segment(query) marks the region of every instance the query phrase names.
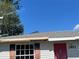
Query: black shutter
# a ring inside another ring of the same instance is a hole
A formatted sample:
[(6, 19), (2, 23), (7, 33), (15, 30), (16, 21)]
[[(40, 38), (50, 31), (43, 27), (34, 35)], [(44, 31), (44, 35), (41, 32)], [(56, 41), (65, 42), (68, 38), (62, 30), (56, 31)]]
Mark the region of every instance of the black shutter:
[(40, 43), (35, 43), (35, 49), (40, 49)]
[(15, 50), (15, 44), (11, 44), (10, 46), (10, 50)]

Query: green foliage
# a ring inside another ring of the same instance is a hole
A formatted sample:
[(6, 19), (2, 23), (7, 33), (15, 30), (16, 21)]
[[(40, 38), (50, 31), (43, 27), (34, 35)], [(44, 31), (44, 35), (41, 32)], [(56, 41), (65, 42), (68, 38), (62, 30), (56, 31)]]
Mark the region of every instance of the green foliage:
[(4, 17), (1, 22), (3, 23), (0, 25), (2, 33), (1, 31), (1, 35), (7, 34), (9, 36), (16, 35), (23, 34), (23, 27), (21, 23), (18, 15), (17, 14), (16, 10), (19, 10), (20, 6), (19, 8), (19, 4), (20, 0), (0, 0), (0, 16), (3, 16)]

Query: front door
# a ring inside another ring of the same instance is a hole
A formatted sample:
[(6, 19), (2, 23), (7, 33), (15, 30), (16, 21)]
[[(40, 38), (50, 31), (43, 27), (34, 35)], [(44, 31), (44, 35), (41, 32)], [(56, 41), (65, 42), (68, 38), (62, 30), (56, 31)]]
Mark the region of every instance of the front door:
[(64, 43), (57, 43), (55, 44), (54, 45), (54, 52), (55, 58), (53, 59), (67, 59), (67, 51), (66, 44)]

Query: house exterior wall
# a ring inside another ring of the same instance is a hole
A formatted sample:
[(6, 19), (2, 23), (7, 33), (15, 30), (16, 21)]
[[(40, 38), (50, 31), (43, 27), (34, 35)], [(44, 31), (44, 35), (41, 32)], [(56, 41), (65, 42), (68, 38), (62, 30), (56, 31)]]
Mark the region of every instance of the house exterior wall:
[(54, 59), (54, 48), (53, 44), (56, 43), (66, 43), (67, 47), (67, 59), (79, 59), (79, 41), (68, 41), (64, 42), (42, 42), (40, 43), (41, 53), (41, 59)]
[[(36, 41), (38, 42), (32, 42), (35, 43), (40, 43), (40, 59), (54, 59), (54, 50), (53, 46), (54, 48), (53, 44), (56, 43), (66, 43), (67, 45), (67, 53), (68, 59), (79, 59), (79, 41), (73, 41), (59, 42), (52, 42), (42, 41), (40, 42)], [(0, 59), (10, 59), (10, 44), (0, 44)]]
[(9, 59), (10, 58), (9, 49), (9, 44), (0, 44), (0, 59)]
[(67, 47), (68, 59), (79, 59), (79, 41), (71, 41), (67, 43)]
[(41, 58), (39, 59), (54, 59), (54, 55), (53, 44), (50, 42), (42, 42), (40, 43), (41, 53)]

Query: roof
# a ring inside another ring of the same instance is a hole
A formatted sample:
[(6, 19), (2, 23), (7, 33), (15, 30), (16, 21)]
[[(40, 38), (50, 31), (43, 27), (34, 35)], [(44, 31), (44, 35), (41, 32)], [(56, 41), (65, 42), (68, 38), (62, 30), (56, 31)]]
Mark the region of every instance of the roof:
[(5, 37), (1, 37), (0, 40), (7, 41), (12, 41), (10, 40), (16, 41), (17, 38), (17, 41), (24, 40), (22, 39), (27, 40), (25, 39), (30, 40), (45, 40), (46, 39), (47, 40), (49, 38), (57, 38), (70, 37), (75, 37), (79, 36), (79, 31), (60, 31), (56, 32), (48, 32), (36, 33), (24, 35), (13, 36)]

